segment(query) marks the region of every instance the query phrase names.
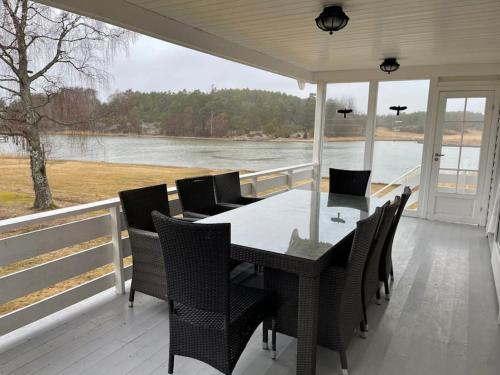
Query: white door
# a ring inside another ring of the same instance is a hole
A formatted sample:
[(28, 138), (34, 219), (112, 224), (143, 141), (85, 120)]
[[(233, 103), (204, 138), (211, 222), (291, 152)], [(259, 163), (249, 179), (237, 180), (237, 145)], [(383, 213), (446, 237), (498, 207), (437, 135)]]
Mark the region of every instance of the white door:
[(488, 190), (489, 172), (486, 167), (488, 156), (488, 148), (493, 109), (494, 92), (486, 91), (479, 91), (455, 92), (440, 92), (436, 133), (433, 151), (431, 186), (429, 198), (429, 217), (433, 219), (474, 224), (484, 223), (486, 212)]

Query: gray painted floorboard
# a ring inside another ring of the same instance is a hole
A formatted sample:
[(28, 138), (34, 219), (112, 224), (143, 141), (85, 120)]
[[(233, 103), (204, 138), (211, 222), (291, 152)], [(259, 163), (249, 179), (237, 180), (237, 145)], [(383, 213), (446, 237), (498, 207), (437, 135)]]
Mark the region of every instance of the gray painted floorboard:
[[(496, 324), (497, 304), (493, 286), (487, 242), (482, 228), (405, 218), (401, 222), (394, 246), (395, 280), (390, 301), (369, 307), (370, 330), (368, 340), (354, 338), (348, 351), (352, 374), (406, 374), (500, 375), (500, 327)], [(0, 375), (47, 374), (151, 374), (167, 374), (168, 342), (168, 320), (166, 303), (137, 293), (134, 309), (128, 309), (126, 296), (117, 296), (110, 290), (42, 320), (0, 338)], [(234, 373), (241, 375), (290, 375), (295, 373), (296, 339), (278, 335), (278, 359), (272, 362), (269, 351), (261, 351), (260, 330), (253, 336)], [(175, 374), (211, 375), (219, 373), (206, 365), (193, 359), (176, 357)], [(337, 353), (318, 347), (318, 375), (341, 373)]]

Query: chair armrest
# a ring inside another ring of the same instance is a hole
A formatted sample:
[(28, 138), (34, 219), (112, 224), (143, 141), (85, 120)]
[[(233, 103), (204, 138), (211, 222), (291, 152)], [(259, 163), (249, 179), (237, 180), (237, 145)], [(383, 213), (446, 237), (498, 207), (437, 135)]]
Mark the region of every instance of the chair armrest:
[(197, 220), (202, 219), (209, 217), (209, 215), (206, 215), (194, 212), (188, 211), (184, 211), (183, 213), (184, 219), (193, 219)]
[(163, 257), (159, 237), (157, 233), (138, 229), (134, 228), (129, 228), (128, 230), (132, 253), (133, 257), (140, 257), (144, 261), (163, 261)]
[(233, 209), (237, 208), (242, 207), (242, 205), (233, 203), (220, 202), (216, 204), (219, 206), (221, 206), (227, 208)]

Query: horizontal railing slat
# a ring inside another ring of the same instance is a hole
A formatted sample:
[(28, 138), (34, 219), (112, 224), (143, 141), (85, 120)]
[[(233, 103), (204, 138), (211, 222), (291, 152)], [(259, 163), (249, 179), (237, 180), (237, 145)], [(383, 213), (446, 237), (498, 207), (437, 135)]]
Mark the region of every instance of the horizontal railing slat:
[[(55, 295), (0, 317), (0, 336), (28, 324), (38, 320), (92, 296), (112, 287), (115, 282), (115, 276), (113, 271), (100, 277), (77, 286)], [(125, 268), (125, 275), (126, 279), (131, 279), (131, 265)]]
[(10, 274), (0, 278), (0, 304), (52, 285), (59, 282), (113, 262), (111, 243), (106, 243), (81, 252), (77, 253)]
[(265, 192), (265, 191), (283, 186), (286, 187), (288, 179), (288, 176), (284, 175), (279, 175), (277, 176), (272, 177), (262, 180), (258, 181), (257, 188), (257, 193)]
[(111, 235), (110, 220), (110, 215), (104, 215), (91, 218), (51, 227), (10, 237), (0, 240), (0, 266), (6, 265), (16, 261), (30, 258), (55, 250), (92, 240), (97, 238)]

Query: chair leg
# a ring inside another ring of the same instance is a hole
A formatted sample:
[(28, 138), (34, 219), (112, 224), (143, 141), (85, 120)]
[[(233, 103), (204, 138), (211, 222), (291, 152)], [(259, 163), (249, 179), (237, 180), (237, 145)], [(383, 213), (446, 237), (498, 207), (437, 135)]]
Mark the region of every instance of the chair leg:
[(168, 374), (173, 374), (174, 366), (174, 356), (173, 354), (169, 354), (168, 367)]
[(376, 292), (376, 299), (375, 303), (378, 305), (381, 305), (381, 295), (380, 290), (379, 288)]
[(384, 282), (385, 299), (388, 300), (390, 300), (390, 290), (388, 281), (387, 278)]
[(276, 358), (276, 322), (274, 317), (273, 316), (272, 321), (272, 359), (275, 360)]
[(348, 375), (348, 369), (347, 356), (345, 350), (339, 352), (341, 364), (342, 371), (342, 375)]
[(262, 325), (263, 332), (262, 330), (263, 338), (263, 350), (267, 350), (269, 349), (268, 340), (268, 327), (266, 326), (266, 322), (264, 321)]
[(133, 306), (135, 294), (135, 290), (131, 288), (130, 290), (129, 297), (129, 307), (132, 308)]
[(368, 323), (363, 320), (360, 323), (359, 327), (360, 337), (364, 339), (368, 338), (367, 337), (368, 327)]

